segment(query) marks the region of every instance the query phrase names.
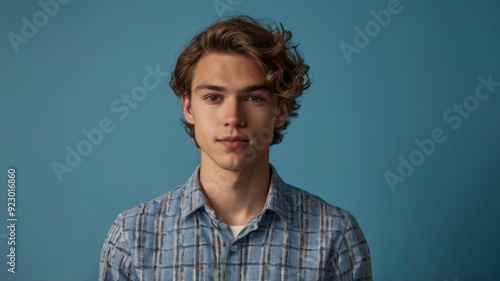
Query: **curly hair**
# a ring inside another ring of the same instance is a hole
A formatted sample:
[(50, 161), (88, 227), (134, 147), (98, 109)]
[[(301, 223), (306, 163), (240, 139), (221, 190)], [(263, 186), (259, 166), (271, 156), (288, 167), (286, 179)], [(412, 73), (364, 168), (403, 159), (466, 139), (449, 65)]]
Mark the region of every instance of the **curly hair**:
[[(192, 39), (184, 48), (178, 59), (170, 81), (170, 86), (179, 98), (185, 92), (190, 99), (191, 85), (196, 65), (203, 55), (210, 52), (219, 53), (240, 54), (254, 59), (265, 75), (265, 87), (278, 97), (278, 105), (285, 103), (288, 109), (288, 117), (283, 126), (274, 129), (272, 145), (280, 143), (283, 138), (282, 132), (291, 122), (290, 118), (297, 117), (300, 106), (297, 100), (311, 84), (308, 74), (309, 66), (304, 63), (304, 59), (299, 52), (296, 45), (291, 43), (292, 33), (284, 28), (282, 24), (273, 23), (264, 25), (249, 16), (237, 16), (229, 19), (214, 23)], [(194, 140), (194, 125), (189, 123), (182, 119), (186, 131)]]

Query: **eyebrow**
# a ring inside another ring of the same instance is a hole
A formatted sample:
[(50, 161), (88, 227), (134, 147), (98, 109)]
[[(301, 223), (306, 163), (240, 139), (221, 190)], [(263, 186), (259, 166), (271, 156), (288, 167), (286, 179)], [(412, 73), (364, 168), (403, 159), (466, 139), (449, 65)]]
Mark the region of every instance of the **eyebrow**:
[[(222, 86), (215, 85), (211, 84), (204, 84), (206, 83), (198, 85), (195, 89), (194, 92), (198, 92), (202, 90), (209, 90), (221, 92), (226, 92), (229, 90), (228, 89)], [(244, 93), (256, 91), (261, 90), (269, 91), (265, 85), (249, 85), (237, 91), (240, 93)]]

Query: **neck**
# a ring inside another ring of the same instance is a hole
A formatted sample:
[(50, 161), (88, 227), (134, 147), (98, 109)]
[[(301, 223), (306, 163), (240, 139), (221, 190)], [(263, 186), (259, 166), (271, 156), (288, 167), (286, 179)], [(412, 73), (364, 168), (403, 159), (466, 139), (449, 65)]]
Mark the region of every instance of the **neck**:
[(225, 169), (213, 161), (202, 152), (200, 167), (200, 182), (204, 193), (211, 207), (216, 213), (218, 217), (228, 225), (244, 225), (251, 219), (261, 212), (265, 204), (270, 184), (270, 178), (269, 159), (268, 154), (264, 155), (248, 166), (237, 170), (231, 169)]

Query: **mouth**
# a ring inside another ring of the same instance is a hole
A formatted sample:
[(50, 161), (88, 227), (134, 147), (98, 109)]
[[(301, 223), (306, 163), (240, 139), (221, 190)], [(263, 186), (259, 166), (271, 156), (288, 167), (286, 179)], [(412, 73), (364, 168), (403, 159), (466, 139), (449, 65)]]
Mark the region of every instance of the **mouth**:
[(241, 148), (247, 146), (249, 142), (249, 140), (243, 137), (237, 136), (233, 136), (235, 137), (226, 137), (218, 140), (220, 143), (229, 148)]

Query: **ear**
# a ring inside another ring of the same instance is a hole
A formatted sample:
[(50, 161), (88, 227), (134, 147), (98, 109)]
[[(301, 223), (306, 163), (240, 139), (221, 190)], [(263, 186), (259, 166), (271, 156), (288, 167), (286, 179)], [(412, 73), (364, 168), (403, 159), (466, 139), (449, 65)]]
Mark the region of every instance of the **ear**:
[(192, 113), (191, 100), (187, 93), (182, 93), (181, 98), (182, 105), (183, 111), (184, 116), (186, 121), (191, 124), (194, 124), (194, 117)]
[(275, 125), (274, 123), (275, 128), (279, 128), (283, 126), (287, 120), (289, 111), (289, 106), (287, 103), (283, 102), (281, 102), (278, 106), (278, 111), (276, 116)]

